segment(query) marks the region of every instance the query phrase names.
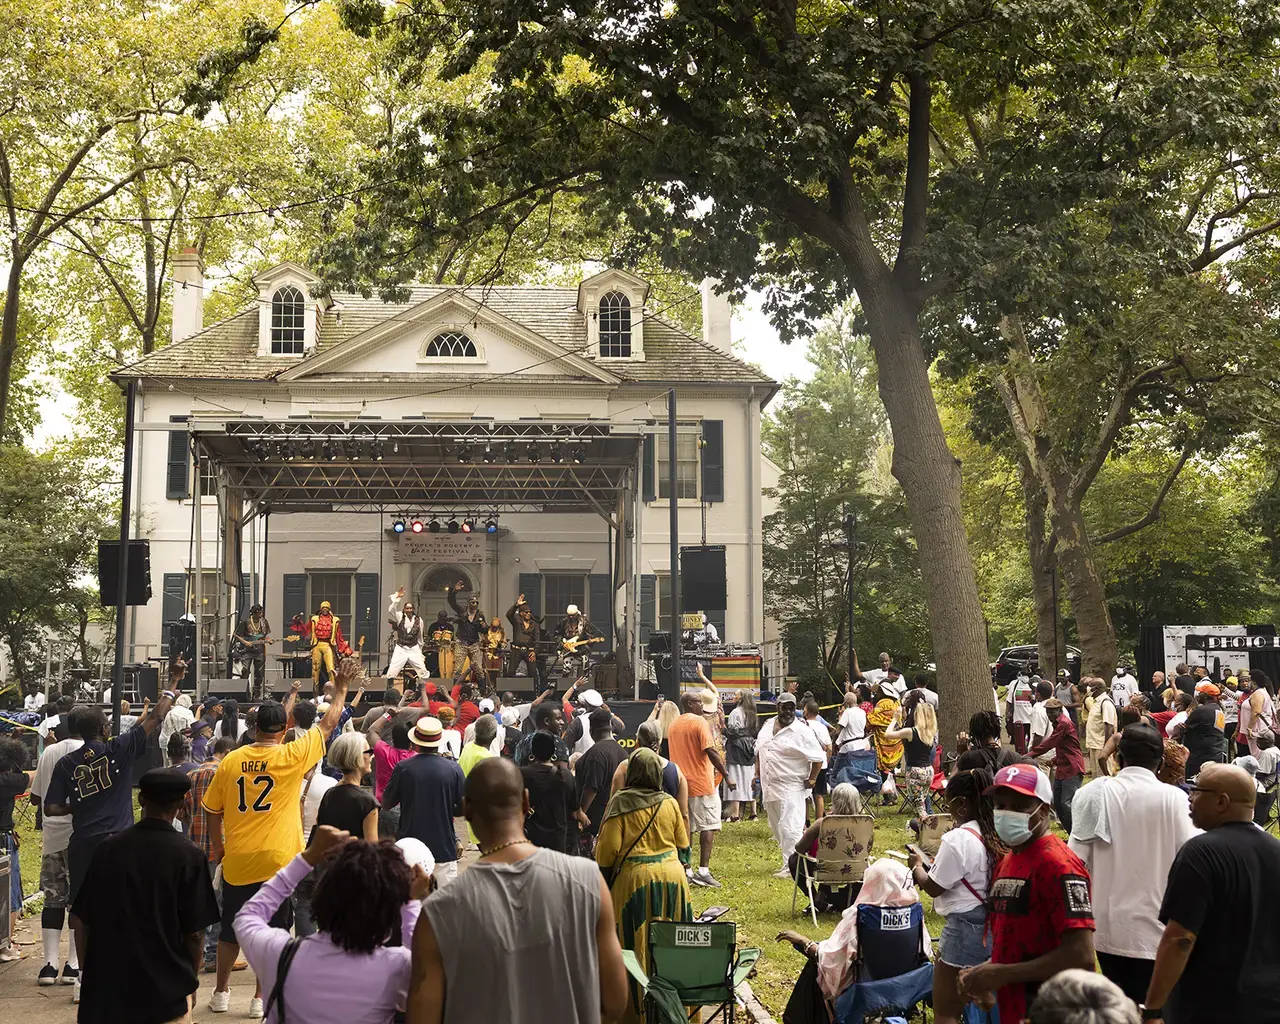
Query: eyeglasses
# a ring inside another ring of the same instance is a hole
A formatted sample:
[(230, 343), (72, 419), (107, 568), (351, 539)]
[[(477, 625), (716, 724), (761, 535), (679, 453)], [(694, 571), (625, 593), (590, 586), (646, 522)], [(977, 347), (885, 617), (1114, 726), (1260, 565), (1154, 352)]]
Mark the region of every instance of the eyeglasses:
[(1210, 788), (1192, 786), (1189, 790), (1190, 793), (1202, 793), (1219, 794), (1221, 791), (1214, 790)]

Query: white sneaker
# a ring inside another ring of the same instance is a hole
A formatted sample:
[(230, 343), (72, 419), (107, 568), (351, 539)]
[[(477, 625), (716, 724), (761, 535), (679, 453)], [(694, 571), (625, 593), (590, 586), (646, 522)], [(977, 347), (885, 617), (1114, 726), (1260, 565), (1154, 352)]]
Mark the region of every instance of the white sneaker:
[(77, 978), (74, 983), (72, 997), (72, 1004), (79, 1004), (81, 999), (81, 981)]
[(252, 1019), (262, 1019), (264, 1015), (264, 1010), (263, 999), (259, 997), (252, 998), (249, 1006), (248, 1017)]
[(773, 873), (772, 877), (783, 879), (791, 879), (791, 874), (788, 868), (785, 866)]
[(210, 1011), (216, 1013), (222, 1013), (229, 1011), (230, 994), (229, 990), (225, 991), (215, 991), (211, 995), (209, 1006)]

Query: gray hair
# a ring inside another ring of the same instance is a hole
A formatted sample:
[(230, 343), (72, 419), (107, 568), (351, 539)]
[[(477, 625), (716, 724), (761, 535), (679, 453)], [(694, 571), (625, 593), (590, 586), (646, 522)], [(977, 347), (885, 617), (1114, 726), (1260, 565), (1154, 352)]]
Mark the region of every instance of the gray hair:
[(831, 813), (838, 815), (856, 815), (863, 814), (865, 810), (861, 794), (852, 783), (840, 783), (831, 791)]
[(1140, 1024), (1140, 1016), (1136, 1006), (1115, 983), (1098, 973), (1077, 969), (1068, 969), (1057, 974), (1043, 984), (1030, 1008), (1028, 1020), (1033, 1024)]
[(658, 723), (654, 721), (644, 721), (638, 726), (636, 734), (636, 742), (639, 747), (657, 748), (661, 740), (661, 729)]
[(474, 735), (474, 741), (477, 745), (487, 747), (492, 744), (497, 734), (497, 722), (494, 715), (487, 713), (476, 720)]
[(357, 771), (361, 768), (361, 757), (369, 749), (366, 737), (362, 732), (354, 732), (344, 733), (335, 738), (329, 748), (327, 758), (331, 766), (345, 773)]

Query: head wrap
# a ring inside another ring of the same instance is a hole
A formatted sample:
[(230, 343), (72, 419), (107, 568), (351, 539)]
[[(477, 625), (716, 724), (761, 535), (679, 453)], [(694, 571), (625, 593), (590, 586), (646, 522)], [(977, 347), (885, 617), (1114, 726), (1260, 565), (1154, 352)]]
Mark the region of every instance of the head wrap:
[(614, 795), (607, 807), (604, 820), (657, 806), (664, 800), (672, 798), (662, 790), (662, 763), (660, 758), (651, 748), (638, 748), (628, 760), (624, 788)]

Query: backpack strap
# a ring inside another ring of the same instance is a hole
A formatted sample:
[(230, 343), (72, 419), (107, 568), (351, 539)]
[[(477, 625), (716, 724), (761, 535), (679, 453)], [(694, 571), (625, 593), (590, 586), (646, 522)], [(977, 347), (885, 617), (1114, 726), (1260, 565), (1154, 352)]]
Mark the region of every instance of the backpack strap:
[(285, 1024), (286, 1016), (284, 998), (284, 984), (297, 951), (303, 940), (299, 937), (291, 937), (281, 951), (277, 966), (277, 972), (276, 979), (264, 1009), (264, 1018), (270, 1015), (273, 1007), (277, 1009), (276, 1019), (278, 1024)]

